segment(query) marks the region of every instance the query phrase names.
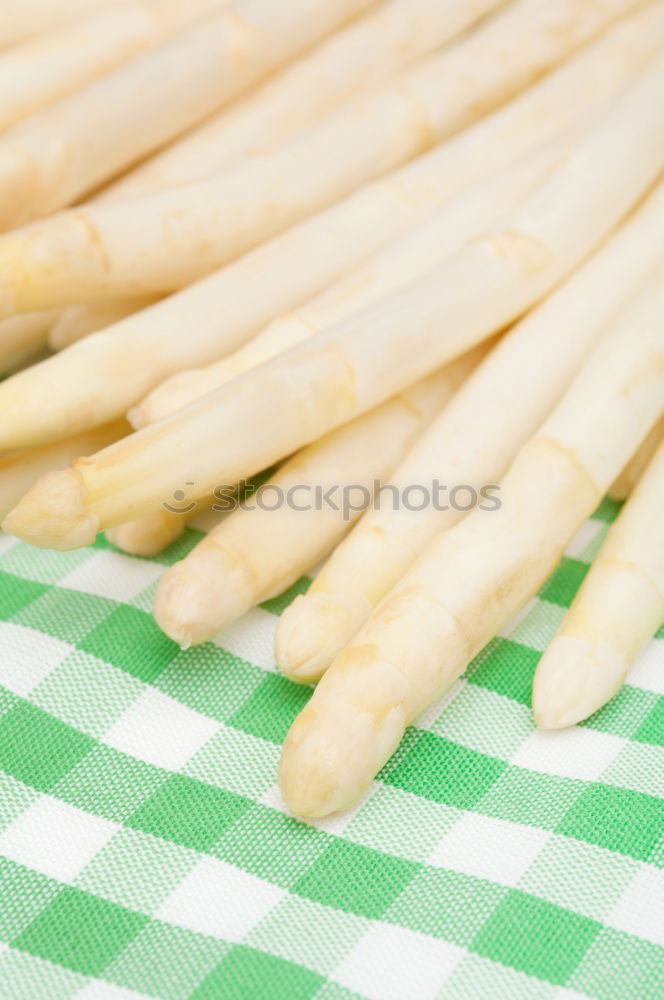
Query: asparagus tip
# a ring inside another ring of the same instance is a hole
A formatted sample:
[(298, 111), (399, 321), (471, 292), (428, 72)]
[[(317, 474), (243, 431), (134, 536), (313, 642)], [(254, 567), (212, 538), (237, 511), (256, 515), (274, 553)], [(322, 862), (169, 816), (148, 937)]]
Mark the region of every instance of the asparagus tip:
[[(286, 677), (298, 683), (309, 684), (317, 682), (334, 658), (352, 639), (361, 623), (358, 617), (359, 597), (347, 602), (342, 595), (316, 592), (298, 596), (282, 615), (276, 632), (275, 649), (277, 664)], [(364, 618), (368, 616), (371, 609), (367, 608)]]
[(533, 685), (533, 713), (538, 727), (547, 730), (556, 730), (572, 726), (587, 718), (609, 701), (620, 687), (624, 679), (624, 665), (607, 644), (594, 643), (571, 636), (558, 636), (550, 645), (539, 662)]
[(187, 558), (171, 567), (162, 578), (155, 593), (153, 611), (156, 622), (163, 631), (183, 648), (199, 644), (211, 639), (220, 631), (250, 608), (254, 602), (246, 593), (236, 567), (224, 552), (211, 544), (200, 543)]
[(99, 529), (99, 521), (96, 515), (89, 511), (86, 504), (86, 492), (82, 477), (76, 469), (69, 468), (48, 473), (40, 478), (6, 517), (2, 525), (3, 530), (15, 535), (22, 540), (40, 547), (67, 550), (82, 547), (93, 542)]
[(279, 784), (284, 801), (294, 815), (303, 818), (320, 818), (351, 806), (369, 787), (374, 777), (395, 749), (403, 735), (406, 722), (401, 706), (396, 706), (379, 714), (340, 698), (327, 696), (324, 680), (311, 700), (295, 721), (284, 742), (279, 769)]

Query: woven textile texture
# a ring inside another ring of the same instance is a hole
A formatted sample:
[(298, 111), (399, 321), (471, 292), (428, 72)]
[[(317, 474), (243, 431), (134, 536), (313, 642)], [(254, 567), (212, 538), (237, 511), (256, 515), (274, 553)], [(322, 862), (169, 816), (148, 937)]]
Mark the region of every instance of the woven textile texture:
[(274, 783), (281, 740), (310, 693), (282, 679), (274, 669), (272, 646), (276, 617), (294, 592), (255, 610), (215, 642), (184, 654), (157, 630), (149, 612), (156, 580), (197, 538), (193, 532), (158, 560), (134, 559), (114, 551), (102, 538), (90, 549), (68, 553), (40, 552), (0, 535), (0, 996), (5, 1000), (140, 1000), (306, 1000), (661, 1000), (664, 989), (664, 629), (645, 651), (617, 699), (582, 726), (557, 734), (536, 733), (529, 710), (531, 678), (540, 652), (555, 631), (616, 511), (607, 501), (573, 541), (557, 573), (505, 633), (488, 646), (445, 700), (420, 719), (359, 806), (348, 814), (306, 825), (287, 816)]

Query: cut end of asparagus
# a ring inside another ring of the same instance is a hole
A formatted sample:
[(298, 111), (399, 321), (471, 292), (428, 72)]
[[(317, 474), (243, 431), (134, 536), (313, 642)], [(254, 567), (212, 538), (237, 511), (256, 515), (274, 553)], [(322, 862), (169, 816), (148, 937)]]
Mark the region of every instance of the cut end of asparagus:
[(372, 780), (396, 747), (404, 732), (405, 720), (401, 707), (393, 708), (380, 718), (370, 711), (364, 711), (344, 700), (315, 696), (296, 720), (284, 741), (279, 770), (279, 784), (284, 801), (294, 815), (303, 818), (320, 818), (353, 805), (371, 784)]
[(161, 630), (185, 649), (212, 639), (219, 631), (245, 613), (255, 602), (252, 594), (247, 594), (246, 582), (242, 571), (226, 552), (204, 542), (193, 550), (189, 557), (171, 567), (162, 578), (155, 594), (153, 609), (155, 619)]
[(325, 594), (321, 592), (301, 595), (289, 606), (280, 619), (276, 634), (275, 645), (276, 661), (282, 672), (290, 679), (298, 683), (309, 684), (317, 682), (335, 657), (353, 638), (361, 624), (372, 611), (366, 599), (354, 595)]
[(85, 546), (93, 542), (99, 530), (99, 519), (87, 509), (85, 485), (79, 472), (73, 468), (47, 473), (28, 491), (19, 503), (7, 516), (1, 526), (4, 530), (35, 546), (60, 550), (69, 550)]
[(624, 661), (606, 644), (594, 643), (571, 636), (561, 635), (554, 640), (543, 655), (538, 666), (533, 685), (533, 713), (538, 727), (547, 730), (556, 730), (574, 725), (586, 719), (610, 700), (622, 685), (626, 673)]

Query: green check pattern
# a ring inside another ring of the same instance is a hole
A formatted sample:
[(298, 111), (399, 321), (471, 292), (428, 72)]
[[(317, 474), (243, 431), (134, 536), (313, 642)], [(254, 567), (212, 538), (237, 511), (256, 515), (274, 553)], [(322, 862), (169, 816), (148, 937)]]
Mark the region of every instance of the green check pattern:
[(158, 631), (148, 612), (158, 576), (197, 540), (193, 531), (157, 560), (133, 559), (116, 551), (102, 538), (91, 548), (70, 553), (40, 552), (0, 535), (0, 996), (5, 1000), (186, 1000), (579, 1000), (660, 1000), (664, 992), (664, 628), (643, 654), (619, 697), (585, 724), (563, 733), (538, 734), (529, 713), (532, 673), (581, 581), (617, 509), (606, 501), (573, 541), (557, 573), (503, 635), (492, 641), (445, 699), (419, 720), (358, 807), (347, 814), (308, 824), (287, 816), (275, 783), (280, 742), (310, 693), (276, 674), (271, 651), (277, 617), (297, 590), (257, 608), (214, 642), (184, 654)]

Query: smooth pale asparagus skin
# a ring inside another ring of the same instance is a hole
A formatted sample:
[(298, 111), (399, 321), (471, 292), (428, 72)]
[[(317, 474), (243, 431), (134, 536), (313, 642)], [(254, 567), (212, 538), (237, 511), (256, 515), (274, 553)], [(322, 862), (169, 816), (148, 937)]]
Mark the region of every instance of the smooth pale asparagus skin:
[(126, 299), (114, 299), (102, 302), (69, 307), (58, 313), (48, 333), (48, 344), (54, 350), (61, 350), (91, 334), (107, 327), (150, 306), (157, 300), (152, 296)]
[(664, 436), (664, 418), (651, 430), (609, 489), (608, 494), (613, 500), (624, 501), (629, 497), (655, 452)]
[(371, 0), (291, 0), (286, 4), (263, 0), (238, 0), (237, 4), (180, 33), (177, 37), (103, 76), (5, 131), (0, 138), (0, 227), (29, 221), (73, 202), (103, 182), (185, 131), (346, 19), (368, 7)]
[[(629, 19), (504, 108), (434, 151), (367, 187), (172, 298), (104, 331), (62, 354), (0, 385), (0, 446), (11, 449), (60, 439), (123, 415), (140, 397), (175, 371), (213, 361), (232, 350), (276, 316), (301, 304), (375, 251), (427, 217), (446, 202), (560, 132), (561, 122), (572, 124), (606, 102), (638, 74), (664, 41), (664, 5), (658, 4)], [(49, 388), (49, 408), (40, 405), (45, 383)]]
[(505, 0), (385, 0), (324, 40), (229, 108), (221, 111), (192, 132), (112, 184), (110, 189), (115, 197), (142, 194), (146, 184), (153, 190), (196, 180), (236, 164), (245, 155), (264, 154), (311, 125), (358, 92), (378, 83), (455, 36), (489, 11), (503, 4)]
[(0, 375), (10, 372), (46, 347), (50, 329), (58, 316), (58, 310), (47, 310), (20, 314), (0, 321)]
[(466, 241), (523, 200), (570, 148), (572, 138), (566, 135), (564, 139), (546, 145), (455, 200), (398, 240), (372, 256), (368, 261), (295, 311), (275, 320), (236, 352), (207, 367), (180, 372), (160, 385), (129, 413), (129, 420), (138, 428), (161, 419), (211, 391), (280, 354), (335, 322), (407, 284), (446, 259)]
[(571, 157), (537, 193), (486, 236), (477, 239), (426, 277), (387, 297), (165, 419), (35, 485), (8, 518), (9, 530), (34, 544), (65, 549), (89, 543), (98, 531), (153, 511), (184, 482), (193, 482), (192, 496), (211, 494), (219, 482), (232, 483), (254, 474), (384, 400), (504, 327), (558, 283), (607, 233), (654, 181), (664, 163), (664, 59), (657, 60), (590, 135), (581, 154)]
[[(449, 486), (472, 484), (479, 493), (484, 485), (497, 483), (521, 447), (554, 406), (616, 312), (635, 293), (664, 252), (661, 235), (664, 230), (664, 182), (660, 183), (630, 219), (554, 293), (508, 333), (409, 452), (389, 482), (403, 493), (411, 483), (430, 485), (437, 479)], [(449, 509), (394, 510), (387, 495), (382, 507), (368, 511), (319, 572), (306, 595), (299, 596), (280, 618), (276, 635), (276, 659), (284, 674), (306, 684), (317, 681), (337, 653), (345, 647), (378, 603), (400, 579), (432, 538), (460, 521), (465, 513), (449, 504), (450, 492), (442, 496)]]
[(83, 455), (90, 454), (118, 440), (129, 433), (131, 429), (125, 420), (121, 419), (110, 424), (99, 427), (56, 443), (10, 455), (0, 460), (0, 517), (4, 517), (41, 476), (50, 471), (66, 467), (70, 462)]
[(109, 297), (168, 292), (190, 283), (427, 149), (502, 104), (603, 28), (612, 18), (635, 7), (638, 0), (602, 0), (589, 6), (586, 0), (517, 0), (466, 38), (417, 64), (376, 90), (357, 97), (305, 133), (256, 161), (248, 161), (209, 179), (110, 205), (96, 204), (61, 213), (0, 238), (0, 308), (9, 311), (45, 308)]
[(664, 445), (660, 444), (629, 499), (608, 534), (560, 628), (538, 664), (533, 685), (533, 710), (537, 724), (546, 729), (558, 729), (578, 723), (606, 704), (621, 687), (635, 658), (664, 621), (664, 519), (662, 515), (662, 498), (664, 494)]
[(5, 129), (39, 109), (45, 107), (144, 51), (156, 46), (208, 14), (213, 13), (222, 6), (221, 0), (154, 0), (147, 2), (133, 1), (113, 10), (97, 12), (83, 18), (67, 22), (58, 29), (0, 54), (0, 129)]
[(376, 610), (351, 643), (333, 662), (285, 739), (280, 766), (280, 785), (287, 805), (296, 815), (316, 817), (350, 806), (362, 794), (397, 747), (407, 724), (450, 686), (479, 651), (534, 594), (554, 568), (570, 538), (597, 504), (629, 453), (659, 415), (664, 402), (664, 276), (661, 270), (608, 334), (539, 431), (520, 451), (502, 482), (500, 510), (474, 511), (456, 527), (436, 539)]
[[(318, 506), (314, 499), (314, 489), (350, 485), (366, 488), (365, 503), (376, 481), (388, 475), (418, 434), (444, 404), (477, 360), (477, 351), (470, 354), (390, 400), (320, 439), (290, 459), (267, 483), (265, 489), (280, 490), (285, 498), (291, 489), (305, 489), (305, 501), (312, 509), (302, 511), (302, 491), (294, 495), (294, 503), (282, 503), (276, 510), (238, 509), (207, 535), (183, 561), (173, 566), (162, 579), (155, 596), (154, 611), (157, 624), (183, 647), (205, 641), (257, 603), (284, 590), (332, 549), (360, 514), (358, 509), (344, 513), (343, 504)], [(353, 494), (353, 506), (357, 507), (358, 496)]]
[(69, 20), (96, 10), (102, 10), (112, 5), (114, 0), (3, 0), (3, 16), (0, 28), (0, 47), (9, 46), (53, 29)]

